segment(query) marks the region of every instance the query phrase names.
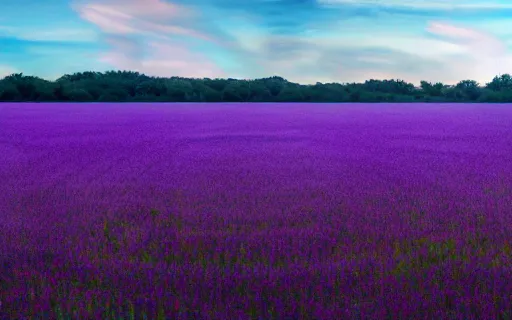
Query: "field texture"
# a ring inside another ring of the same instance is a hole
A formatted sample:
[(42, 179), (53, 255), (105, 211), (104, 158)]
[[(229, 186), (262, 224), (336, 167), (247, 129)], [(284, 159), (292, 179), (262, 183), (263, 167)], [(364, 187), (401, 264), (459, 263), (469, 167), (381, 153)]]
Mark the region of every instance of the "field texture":
[(512, 105), (350, 104), (0, 104), (0, 318), (97, 319), (386, 319), (512, 319)]

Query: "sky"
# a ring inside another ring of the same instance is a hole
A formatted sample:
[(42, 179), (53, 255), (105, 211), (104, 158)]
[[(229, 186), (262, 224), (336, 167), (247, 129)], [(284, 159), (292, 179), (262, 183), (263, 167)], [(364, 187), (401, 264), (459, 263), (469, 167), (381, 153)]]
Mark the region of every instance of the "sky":
[(166, 76), (254, 79), (276, 75), (301, 84), (361, 82), (370, 79), (400, 79), (417, 84), (422, 80), (454, 84), (461, 80), (472, 79), (484, 84), (497, 75), (512, 72), (512, 0), (213, 0), (0, 0), (0, 77), (17, 72), (53, 80), (65, 74), (87, 71), (130, 70), (153, 76)]

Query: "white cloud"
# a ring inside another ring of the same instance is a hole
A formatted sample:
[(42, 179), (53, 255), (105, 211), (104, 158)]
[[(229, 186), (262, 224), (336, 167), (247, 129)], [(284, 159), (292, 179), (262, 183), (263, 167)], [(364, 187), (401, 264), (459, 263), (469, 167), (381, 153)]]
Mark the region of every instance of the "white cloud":
[(459, 26), (444, 22), (431, 22), (427, 27), (427, 31), (433, 34), (445, 37), (445, 39), (454, 41), (472, 50), (476, 54), (484, 54), (501, 55), (506, 52), (506, 47), (502, 41), (494, 35), (486, 33), (470, 28)]
[(126, 42), (115, 42), (111, 51), (103, 54), (100, 60), (122, 70), (131, 70), (141, 72), (147, 75), (167, 77), (174, 76), (201, 78), (207, 77), (212, 78), (222, 77), (226, 76), (222, 70), (205, 56), (199, 53), (193, 52), (180, 44), (174, 43), (149, 42), (146, 45), (150, 54), (146, 56), (140, 56), (139, 52), (133, 52), (140, 50)]
[(281, 36), (255, 34), (245, 35), (241, 32), (230, 33), (238, 39), (246, 51), (246, 56), (251, 56), (253, 69), (250, 75), (265, 76), (269, 74), (278, 74), (290, 80), (303, 83), (328, 82), (359, 82), (370, 78), (381, 79), (397, 78), (417, 84), (422, 80), (433, 81), (441, 81), (448, 84), (454, 84), (463, 79), (473, 79), (483, 84), (489, 81), (496, 75), (512, 69), (512, 57), (504, 42), (492, 34), (471, 28), (442, 21), (433, 21), (424, 26), (425, 35), (415, 37), (405, 34), (383, 34), (378, 37), (365, 33), (357, 35), (357, 41), (350, 40), (351, 35), (346, 36), (341, 25), (338, 30), (332, 30), (328, 37), (315, 37)]
[(188, 27), (182, 25), (186, 19), (194, 16), (192, 11), (184, 7), (158, 0), (128, 0), (122, 1), (114, 0), (100, 1), (88, 1), (76, 2), (73, 7), (83, 19), (95, 25), (105, 33), (122, 35), (133, 34), (140, 34), (161, 36), (172, 35), (177, 35), (188, 36), (206, 40), (212, 40), (208, 36)]
[(217, 41), (208, 35), (195, 30), (188, 21), (196, 16), (194, 12), (185, 7), (159, 0), (108, 0), (104, 1), (96, 0), (84, 0), (74, 4), (74, 8), (82, 18), (99, 28), (104, 34), (110, 49), (100, 54), (99, 61), (117, 69), (132, 70), (153, 76), (214, 77), (220, 77), (224, 75), (223, 71), (204, 54), (190, 50), (184, 43), (176, 42), (175, 36), (209, 41), (214, 43)]
[(493, 76), (511, 70), (512, 66), (512, 55), (505, 43), (493, 34), (470, 28), (451, 24), (444, 22), (431, 22), (426, 30), (440, 37), (445, 41), (449, 41), (467, 49), (467, 52), (465, 56), (466, 60), (457, 61), (453, 59), (447, 61), (451, 63), (460, 65), (459, 73), (466, 76), (462, 79), (473, 79), (483, 83), (491, 80)]
[(423, 9), (437, 9), (441, 10), (464, 9), (505, 9), (512, 8), (512, 3), (505, 3), (502, 1), (485, 1), (463, 0), (439, 1), (441, 0), (317, 0), (320, 4), (329, 5), (345, 4), (377, 6), (394, 7), (405, 7)]

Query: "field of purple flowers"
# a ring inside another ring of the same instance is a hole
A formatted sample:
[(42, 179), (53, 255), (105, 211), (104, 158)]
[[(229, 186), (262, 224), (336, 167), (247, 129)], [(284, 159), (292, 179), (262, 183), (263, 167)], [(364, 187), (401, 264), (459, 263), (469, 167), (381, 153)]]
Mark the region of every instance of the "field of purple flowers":
[(417, 104), (0, 104), (0, 318), (18, 319), (312, 319), (512, 319), (512, 105)]

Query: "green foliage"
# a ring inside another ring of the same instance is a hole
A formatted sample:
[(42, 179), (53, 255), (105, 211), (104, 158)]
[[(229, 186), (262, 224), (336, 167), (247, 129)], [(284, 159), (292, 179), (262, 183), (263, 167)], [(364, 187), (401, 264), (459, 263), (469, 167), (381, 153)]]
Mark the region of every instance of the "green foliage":
[(421, 88), (424, 94), (428, 96), (437, 97), (442, 96), (442, 92), (445, 87), (442, 83), (438, 82), (434, 84), (431, 83), (426, 81), (421, 81)]
[(391, 273), (396, 276), (400, 276), (409, 274), (415, 270), (421, 269), (424, 270), (444, 263), (449, 260), (455, 260), (459, 257), (455, 241), (452, 239), (448, 239), (440, 241), (432, 241), (426, 237), (408, 242), (394, 244), (394, 256), (397, 260), (395, 267)]
[(0, 101), (15, 101), (21, 99), (21, 95), (16, 87), (16, 86), (11, 83), (2, 83), (2, 85), (0, 88)]
[(463, 80), (458, 83), (455, 88), (462, 94), (463, 99), (468, 100), (474, 101), (474, 100), (478, 99), (481, 94), (481, 90), (477, 82), (473, 80)]
[(277, 101), (284, 102), (299, 102), (304, 101), (304, 96), (300, 89), (297, 87), (289, 86), (287, 85), (280, 91), (277, 97), (276, 96)]
[(117, 102), (121, 101), (118, 96), (112, 94), (108, 92), (104, 92), (106, 93), (100, 95), (97, 100), (97, 101), (104, 102)]
[(224, 79), (193, 79), (178, 77), (164, 78), (150, 77), (133, 71), (108, 71), (103, 73), (87, 71), (62, 76), (53, 82), (36, 77), (20, 74), (11, 74), (0, 81), (0, 101), (72, 101), (85, 102), (89, 101), (110, 102), (409, 102), (494, 102), (499, 103), (512, 102), (512, 76), (508, 74), (497, 76), (483, 87), (473, 80), (463, 80), (452, 87), (439, 82), (433, 83), (422, 80), (419, 88), (402, 80), (368, 80), (363, 83), (317, 83), (313, 85), (302, 85), (290, 82), (278, 76), (252, 80)]
[(501, 91), (512, 90), (512, 76), (508, 74), (504, 74), (500, 76), (495, 76), (491, 82), (486, 84), (486, 88), (495, 91)]
[(150, 212), (151, 216), (154, 218), (155, 218), (159, 215), (159, 211), (155, 209), (151, 209)]
[(93, 99), (92, 95), (88, 93), (85, 89), (71, 89), (67, 94), (67, 95), (71, 101), (92, 101)]

